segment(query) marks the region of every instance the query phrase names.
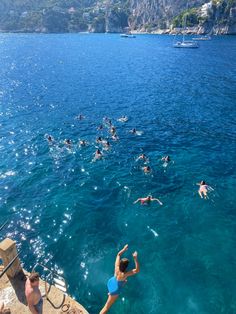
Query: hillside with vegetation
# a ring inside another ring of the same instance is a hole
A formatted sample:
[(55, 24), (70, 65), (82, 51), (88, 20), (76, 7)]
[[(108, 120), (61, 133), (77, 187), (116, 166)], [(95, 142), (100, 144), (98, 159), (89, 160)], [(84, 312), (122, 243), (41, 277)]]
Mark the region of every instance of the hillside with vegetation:
[(0, 0), (0, 32), (32, 32), (53, 33), (76, 32), (122, 32), (128, 29), (139, 32), (162, 32), (166, 33), (173, 32), (177, 29), (182, 27), (185, 17), (189, 28), (195, 28), (194, 32), (204, 33), (209, 32), (232, 34), (236, 33), (236, 0), (214, 0), (209, 2), (201, 0), (194, 0), (188, 1), (188, 9), (186, 0), (123, 0)]

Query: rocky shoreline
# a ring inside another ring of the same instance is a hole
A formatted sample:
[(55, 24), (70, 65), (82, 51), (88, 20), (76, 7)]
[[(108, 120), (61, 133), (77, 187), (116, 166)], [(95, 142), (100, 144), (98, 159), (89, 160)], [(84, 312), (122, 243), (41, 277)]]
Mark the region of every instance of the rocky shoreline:
[[(43, 31), (36, 31), (16, 30), (14, 31), (0, 30), (1, 35), (2, 34), (11, 34), (9, 33), (16, 34), (76, 34), (74, 33), (81, 34), (118, 34), (123, 33), (122, 31), (116, 32), (98, 32), (94, 31), (80, 32), (62, 32), (58, 33)], [(216, 29), (212, 31), (208, 31), (204, 29), (196, 27), (197, 28), (185, 29), (184, 33), (188, 35), (206, 35), (210, 33), (212, 35), (236, 35), (236, 29), (235, 31), (231, 31), (227, 28), (229, 27), (216, 28)], [(179, 30), (171, 29), (159, 29), (151, 31), (146, 31), (142, 29), (138, 30), (135, 30), (131, 31), (131, 34), (138, 35), (152, 34), (155, 35), (177, 35), (182, 34), (184, 30), (177, 29)]]
[(187, 26), (187, 34), (199, 34), (230, 35), (236, 35), (236, 0), (227, 1), (223, 0), (206, 1), (196, 0), (189, 1), (189, 7), (186, 9), (186, 0), (172, 1), (174, 0), (152, 0), (148, 1), (140, 0), (111, 0), (106, 2), (99, 0), (93, 0), (85, 1), (83, 5), (70, 4), (65, 0), (61, 0), (60, 5), (48, 0), (32, 0), (30, 5), (14, 0), (2, 0), (0, 3), (0, 32), (27, 33), (78, 33), (82, 32), (97, 33), (122, 33), (128, 31), (135, 33), (158, 34), (177, 34), (181, 32), (184, 24)]

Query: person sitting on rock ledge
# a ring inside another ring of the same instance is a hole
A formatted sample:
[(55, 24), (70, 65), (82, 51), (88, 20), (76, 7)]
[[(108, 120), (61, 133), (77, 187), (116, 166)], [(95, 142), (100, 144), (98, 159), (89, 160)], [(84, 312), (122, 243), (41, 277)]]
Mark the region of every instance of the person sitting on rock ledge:
[(41, 293), (39, 287), (39, 274), (37, 273), (31, 273), (31, 274), (27, 279), (25, 285), (25, 294), (28, 304), (29, 309), (32, 314), (43, 314), (43, 301)]

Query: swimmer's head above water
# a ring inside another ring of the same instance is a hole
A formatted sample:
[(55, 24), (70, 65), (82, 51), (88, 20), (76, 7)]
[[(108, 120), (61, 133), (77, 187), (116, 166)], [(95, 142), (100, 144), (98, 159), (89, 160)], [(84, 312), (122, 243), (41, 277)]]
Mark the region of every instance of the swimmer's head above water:
[(70, 145), (72, 144), (72, 141), (70, 139), (66, 139), (65, 142), (65, 144)]

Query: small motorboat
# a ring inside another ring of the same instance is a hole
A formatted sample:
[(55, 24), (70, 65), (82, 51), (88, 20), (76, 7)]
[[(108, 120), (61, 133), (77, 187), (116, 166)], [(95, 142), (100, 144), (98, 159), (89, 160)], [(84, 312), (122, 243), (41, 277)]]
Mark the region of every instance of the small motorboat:
[(120, 34), (120, 37), (125, 38), (136, 38), (136, 36), (132, 34)]
[(207, 35), (206, 36), (196, 37), (192, 39), (195, 41), (208, 41), (212, 39), (211, 36)]
[(193, 41), (188, 41), (182, 40), (184, 41), (179, 41), (173, 44), (173, 47), (176, 48), (199, 48), (199, 46), (197, 42)]

